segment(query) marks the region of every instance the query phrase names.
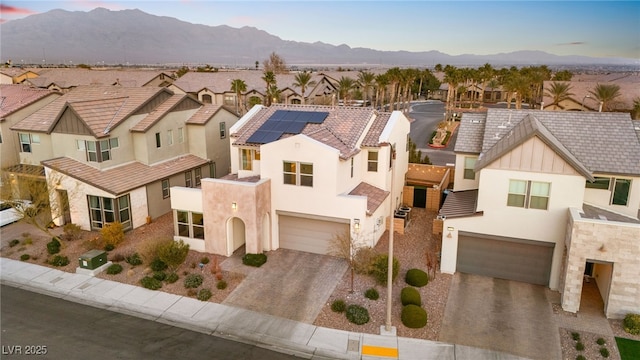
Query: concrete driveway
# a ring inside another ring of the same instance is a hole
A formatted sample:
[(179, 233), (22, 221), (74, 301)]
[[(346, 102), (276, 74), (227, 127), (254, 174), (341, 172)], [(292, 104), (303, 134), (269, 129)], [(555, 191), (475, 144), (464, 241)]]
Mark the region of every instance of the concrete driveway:
[(452, 280), (439, 340), (444, 342), (490, 349), (533, 359), (557, 359), (562, 357), (558, 330), (553, 317), (553, 312), (551, 304), (552, 294), (550, 290), (541, 286), (456, 272)]
[(222, 304), (234, 306), (301, 322), (312, 324), (336, 286), (341, 280), (348, 268), (347, 262), (343, 259), (325, 255), (321, 255), (284, 249), (279, 249), (274, 251), (267, 252), (268, 259), (266, 263), (259, 268), (252, 268), (238, 263), (238, 256), (236, 255), (224, 261), (221, 266), (224, 270), (242, 271), (248, 274), (242, 282), (226, 299)]

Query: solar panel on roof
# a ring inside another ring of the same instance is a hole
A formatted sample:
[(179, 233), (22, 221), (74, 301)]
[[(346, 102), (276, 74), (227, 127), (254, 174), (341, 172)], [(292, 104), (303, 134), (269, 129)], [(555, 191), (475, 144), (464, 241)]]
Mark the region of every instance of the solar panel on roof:
[(288, 123), (288, 126), (284, 132), (286, 133), (293, 134), (299, 134), (304, 128), (307, 124), (306, 122), (290, 122), (292, 123)]
[(279, 139), (283, 133), (294, 134), (299, 134), (308, 123), (322, 124), (329, 114), (328, 112), (301, 111), (289, 110), (277, 110), (248, 138), (247, 143), (254, 143), (265, 144)]

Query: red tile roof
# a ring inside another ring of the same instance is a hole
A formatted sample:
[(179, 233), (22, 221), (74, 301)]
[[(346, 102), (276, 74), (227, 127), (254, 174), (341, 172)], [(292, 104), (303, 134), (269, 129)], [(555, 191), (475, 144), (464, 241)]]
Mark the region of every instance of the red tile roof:
[(55, 94), (60, 94), (54, 91), (29, 87), (24, 85), (8, 85), (0, 85), (0, 122), (5, 117), (16, 111), (21, 109), (45, 97)]
[(379, 188), (364, 182), (362, 182), (348, 194), (350, 195), (367, 196), (367, 215), (371, 215), (375, 212), (388, 196), (390, 192)]
[(185, 122), (188, 124), (196, 124), (203, 125), (207, 123), (214, 115), (220, 111), (224, 107), (221, 105), (209, 104), (205, 104), (193, 115)]
[(152, 126), (166, 114), (169, 112), (183, 100), (188, 96), (181, 94), (175, 94), (161, 104), (153, 110), (146, 116), (134, 126), (129, 131), (136, 132), (144, 132)]

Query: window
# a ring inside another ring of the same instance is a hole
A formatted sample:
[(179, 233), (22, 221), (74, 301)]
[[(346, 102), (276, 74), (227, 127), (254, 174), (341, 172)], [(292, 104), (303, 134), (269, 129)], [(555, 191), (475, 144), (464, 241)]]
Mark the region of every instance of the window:
[(100, 144), (100, 148), (101, 160), (104, 161), (110, 160), (110, 149), (109, 140), (103, 140), (98, 144)]
[(196, 168), (195, 170), (194, 168), (195, 176), (195, 182), (196, 186), (200, 186), (201, 184), (201, 180), (202, 176), (201, 173), (201, 168)]
[(538, 209), (547, 210), (550, 193), (550, 183), (520, 180), (510, 180), (507, 206), (527, 208)]
[(352, 156), (350, 163), (350, 175), (352, 179), (354, 175), (354, 159)]
[(178, 228), (178, 236), (186, 237), (190, 237), (189, 213), (190, 212), (186, 211), (176, 210), (176, 216)]
[(220, 132), (220, 138), (222, 139), (226, 138), (226, 123), (224, 122), (220, 122), (219, 126)]
[(156, 147), (159, 148), (161, 147), (161, 135), (158, 131), (158, 133), (155, 133)]
[(313, 164), (305, 163), (283, 161), (283, 178), (284, 184), (296, 185), (312, 187), (313, 185)]
[(169, 179), (165, 179), (161, 181), (162, 193), (163, 199), (165, 199), (169, 197), (170, 195), (170, 189), (169, 191), (170, 186)]
[(586, 188), (599, 189), (609, 190), (610, 185), (610, 181), (611, 179), (607, 177), (595, 177), (595, 181), (591, 182), (587, 180), (585, 186)]
[(34, 144), (40, 144), (40, 139), (39, 135), (35, 134), (31, 134), (30, 137), (31, 135), (31, 142)]
[(125, 195), (115, 199), (88, 195), (88, 202), (91, 226), (92, 229), (101, 229), (106, 223), (120, 222), (125, 230), (132, 228), (129, 195)]
[[(87, 161), (94, 162), (101, 162), (111, 160), (111, 149), (119, 146), (118, 138), (111, 138), (106, 140), (96, 141), (87, 141), (77, 140), (76, 148), (77, 147), (79, 151), (81, 148), (85, 149)], [(82, 145), (79, 144), (82, 142)]]
[(31, 151), (31, 143), (30, 136), (29, 134), (19, 133), (19, 137), (21, 146), (21, 152), (26, 152), (30, 153)]
[(2, 134), (0, 131), (0, 145), (2, 142)]
[(192, 223), (192, 228), (193, 238), (204, 239), (204, 231), (203, 214), (201, 213), (197, 213), (193, 212), (191, 213)]
[(184, 128), (180, 127), (176, 130), (178, 130), (178, 143), (183, 143), (184, 141), (184, 134), (183, 129)]
[(478, 158), (470, 157), (465, 157), (464, 160), (464, 179), (473, 180), (475, 180), (475, 173), (474, 169), (477, 159)]
[(210, 178), (216, 178), (216, 163), (214, 162), (209, 165)]
[(83, 140), (76, 140), (76, 146), (77, 150), (82, 151), (86, 150), (85, 149), (85, 141)]
[(87, 141), (86, 144), (86, 148), (87, 160), (92, 162), (96, 162), (98, 161), (96, 141)]
[(631, 179), (615, 179), (614, 187), (611, 200), (611, 204), (616, 205), (622, 205), (627, 206), (628, 199), (631, 183)]
[(252, 170), (253, 152), (253, 150), (247, 149), (241, 149), (241, 166), (242, 170)]
[(192, 187), (192, 176), (191, 171), (188, 171), (184, 173), (185, 177), (185, 186), (188, 187)]
[(376, 151), (369, 151), (368, 154), (368, 171), (371, 172), (377, 172), (378, 168), (378, 152)]
[(203, 217), (202, 213), (198, 213), (179, 210), (176, 210), (176, 217), (178, 236), (201, 239), (204, 239), (204, 228)]
[(224, 105), (234, 105), (235, 103), (235, 96), (233, 95), (225, 95), (224, 98)]
[(172, 145), (173, 143), (173, 134), (172, 130), (168, 130), (167, 133), (167, 139), (168, 145)]
[(118, 148), (119, 146), (119, 142), (118, 138), (110, 138), (109, 140), (109, 144), (111, 149)]
[(205, 104), (212, 104), (212, 96), (208, 94), (203, 94), (202, 97), (202, 102)]

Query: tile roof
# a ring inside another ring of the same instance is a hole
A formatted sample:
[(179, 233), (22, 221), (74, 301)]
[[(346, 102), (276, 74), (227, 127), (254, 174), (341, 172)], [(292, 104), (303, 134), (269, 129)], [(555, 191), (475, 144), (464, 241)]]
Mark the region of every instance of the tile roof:
[(175, 94), (158, 106), (153, 110), (146, 116), (130, 129), (130, 131), (135, 132), (145, 132), (165, 115), (169, 112), (182, 101), (185, 99), (191, 99), (191, 101), (196, 101), (183, 94)]
[(384, 130), (391, 116), (391, 113), (379, 113), (364, 138), (362, 142), (361, 146), (370, 147), (380, 147), (380, 141), (379, 143), (380, 136)]
[(58, 92), (30, 87), (25, 85), (10, 85), (4, 84), (0, 86), (0, 121), (10, 114), (27, 106), (43, 98), (53, 94), (59, 94)]
[(67, 157), (62, 157), (48, 160), (41, 162), (44, 166), (52, 169), (90, 185), (105, 191), (115, 196), (118, 196), (135, 189), (171, 176), (209, 163), (209, 160), (192, 155), (183, 156), (151, 165), (146, 165), (139, 162), (133, 162), (103, 170), (100, 170), (91, 166)]
[(454, 151), (462, 153), (480, 153), (482, 149), (483, 138), (487, 113), (463, 113), (459, 129)]
[(119, 85), (125, 87), (142, 87), (164, 72), (153, 70), (95, 70), (76, 68), (57, 68), (44, 70), (40, 72), (38, 77), (26, 80), (35, 86), (45, 88), (53, 84), (61, 88), (68, 88), (86, 85), (102, 86), (109, 85)]
[(379, 188), (364, 182), (360, 182), (348, 195), (367, 196), (367, 215), (373, 214), (390, 194), (390, 192)]
[(583, 205), (581, 216), (583, 218), (611, 221), (616, 221), (620, 222), (640, 224), (640, 220), (627, 216), (621, 215), (595, 206), (584, 204)]
[(24, 74), (31, 71), (32, 70), (16, 67), (10, 68), (6, 68), (2, 67), (4, 68), (0, 68), (0, 73), (11, 77), (16, 77)]
[(439, 212), (439, 214), (448, 218), (462, 217), (482, 214), (476, 211), (477, 204), (478, 190), (470, 190), (451, 192), (448, 193), (442, 206)]
[[(308, 123), (300, 133), (339, 150), (341, 159), (347, 159), (356, 154), (360, 151), (357, 143), (373, 117), (379, 115), (373, 108), (361, 108), (340, 106), (336, 107), (309, 105), (291, 105), (275, 104), (267, 108), (260, 109), (256, 114), (237, 130), (234, 145), (245, 145), (254, 146), (259, 145), (246, 142), (276, 110), (292, 110), (324, 112), (330, 113), (322, 124)], [(282, 138), (289, 136), (285, 134)]]
[[(109, 129), (112, 129), (160, 92), (170, 92), (167, 88), (155, 87), (130, 88), (114, 86), (84, 86), (75, 88), (13, 126), (12, 130), (50, 133), (63, 110), (68, 106), (75, 111), (81, 111), (77, 115), (87, 116), (83, 120), (87, 123), (88, 127), (94, 130), (96, 137), (105, 136), (106, 125), (110, 124)], [(121, 107), (115, 110), (116, 103)]]
[(226, 109), (222, 105), (208, 104), (204, 104), (199, 110), (186, 121), (187, 124), (196, 124), (203, 125), (207, 123), (210, 119), (222, 109)]

